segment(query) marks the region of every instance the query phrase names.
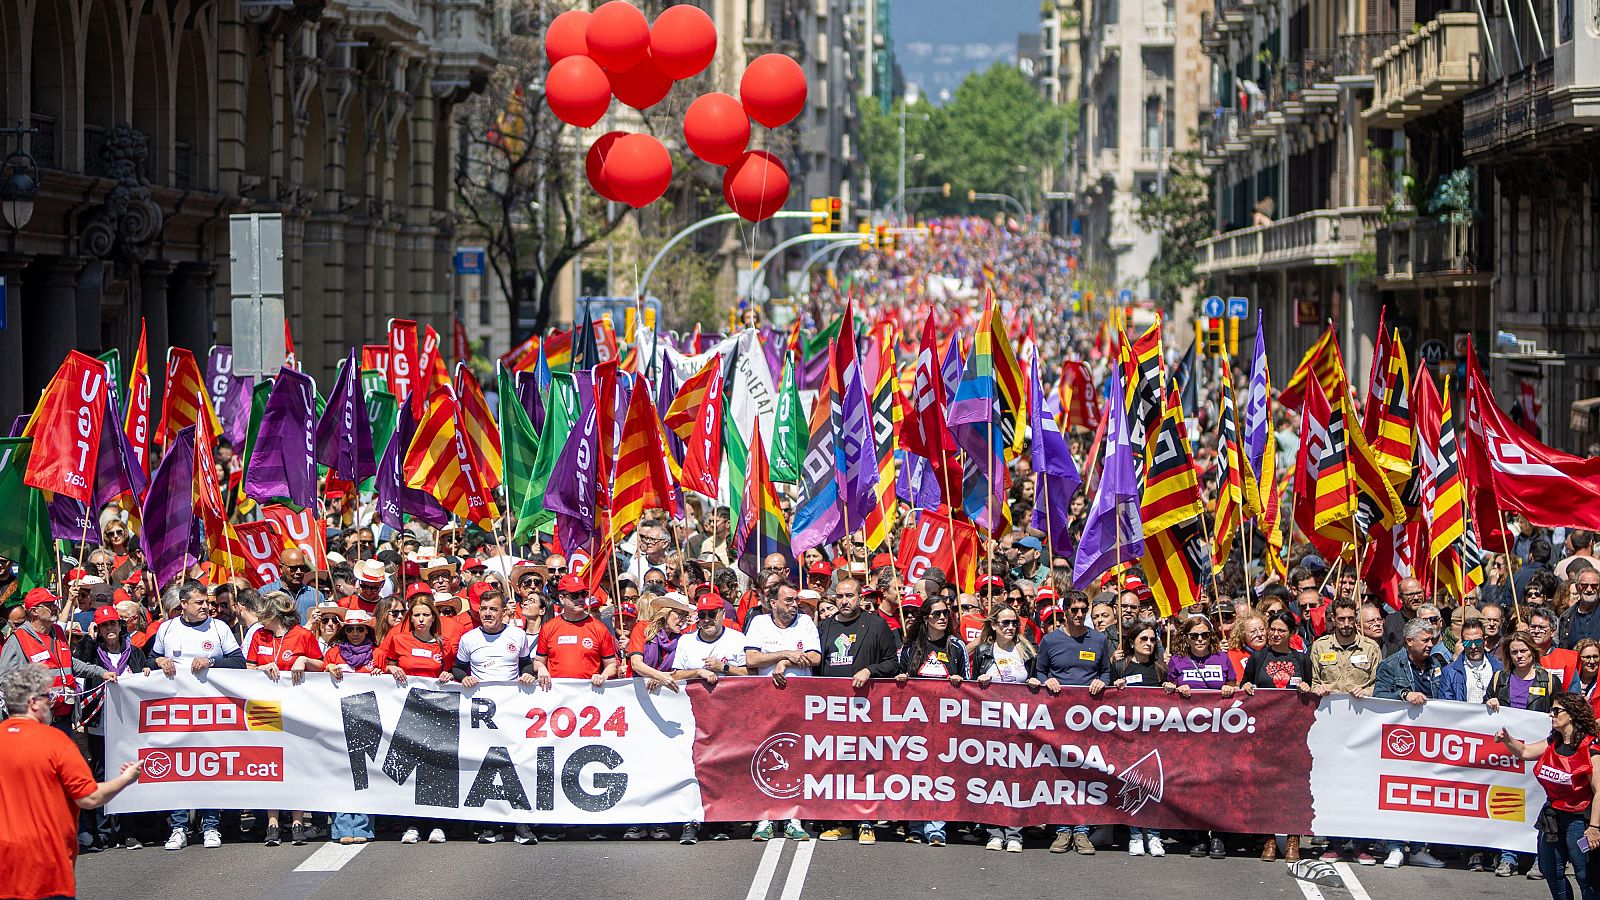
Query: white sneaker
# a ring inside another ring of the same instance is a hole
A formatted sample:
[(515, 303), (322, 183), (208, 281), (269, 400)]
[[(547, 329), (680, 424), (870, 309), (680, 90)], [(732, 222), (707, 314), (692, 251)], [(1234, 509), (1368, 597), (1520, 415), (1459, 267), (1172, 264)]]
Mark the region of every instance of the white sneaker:
[(988, 840), (986, 845), (986, 849), (992, 851), (1002, 851), (1004, 848), (1004, 841), (1000, 838), (996, 837)]
[(1007, 842), (1005, 848), (1006, 852), (1015, 853), (1023, 853), (1023, 844), (1021, 840), (1014, 839)]
[(1158, 837), (1149, 837), (1147, 840), (1147, 851), (1150, 856), (1155, 857), (1165, 857), (1165, 852), (1163, 839)]
[(1383, 862), (1383, 867), (1388, 868), (1398, 868), (1404, 864), (1405, 860), (1404, 853), (1399, 849), (1391, 850)]
[(1129, 856), (1141, 856), (1145, 855), (1145, 844), (1143, 836), (1130, 836), (1127, 852)]
[(428, 842), (434, 844), (440, 844), (445, 843), (447, 839), (445, 834), (441, 828), (435, 828), (430, 831)]
[(204, 832), (203, 839), (203, 847), (209, 849), (219, 848), (222, 844), (222, 838), (219, 830), (209, 829)]
[(413, 827), (405, 830), (400, 841), (403, 844), (417, 844), (420, 840), (420, 835), (419, 830)]
[(187, 836), (184, 829), (174, 828), (165, 844), (165, 850), (172, 851), (181, 850), (187, 846)]

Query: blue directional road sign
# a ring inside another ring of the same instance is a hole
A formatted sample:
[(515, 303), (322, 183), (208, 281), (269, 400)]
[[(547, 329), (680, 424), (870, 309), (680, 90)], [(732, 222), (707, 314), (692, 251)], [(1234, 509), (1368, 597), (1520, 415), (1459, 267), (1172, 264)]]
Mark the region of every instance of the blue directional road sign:
[(1202, 303), (1202, 316), (1206, 318), (1222, 318), (1226, 314), (1227, 308), (1223, 298), (1213, 295), (1205, 298)]
[(1119, 304), (1126, 306), (1132, 304), (1133, 300), (1133, 295), (1132, 290), (1124, 289), (1119, 291)]
[(1240, 297), (1234, 296), (1227, 299), (1227, 314), (1229, 318), (1236, 319), (1243, 319), (1248, 316), (1249, 308), (1249, 299), (1246, 297)]

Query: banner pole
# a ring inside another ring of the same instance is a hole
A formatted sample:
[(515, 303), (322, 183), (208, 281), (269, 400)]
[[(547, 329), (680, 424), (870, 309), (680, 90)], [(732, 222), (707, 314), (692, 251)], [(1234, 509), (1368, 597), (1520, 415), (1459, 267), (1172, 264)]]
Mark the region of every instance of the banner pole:
[(1507, 535), (1504, 555), (1506, 559), (1506, 569), (1510, 588), (1519, 625), (1524, 621), (1523, 616), (1522, 600), (1515, 583), (1515, 569), (1520, 568), (1514, 550), (1514, 542), (1510, 540), (1509, 530), (1506, 525), (1504, 511), (1497, 507), (1496, 511), (1500, 526), (1501, 532)]

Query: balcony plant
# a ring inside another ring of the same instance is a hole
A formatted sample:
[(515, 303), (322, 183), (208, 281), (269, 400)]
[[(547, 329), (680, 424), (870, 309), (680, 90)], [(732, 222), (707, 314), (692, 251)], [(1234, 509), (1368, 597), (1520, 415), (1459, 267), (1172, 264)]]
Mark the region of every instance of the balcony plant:
[(1477, 216), (1473, 203), (1473, 173), (1471, 169), (1460, 168), (1439, 179), (1426, 208), (1428, 212), (1450, 228), (1450, 250), (1452, 267), (1459, 271), (1469, 267), (1470, 226)]

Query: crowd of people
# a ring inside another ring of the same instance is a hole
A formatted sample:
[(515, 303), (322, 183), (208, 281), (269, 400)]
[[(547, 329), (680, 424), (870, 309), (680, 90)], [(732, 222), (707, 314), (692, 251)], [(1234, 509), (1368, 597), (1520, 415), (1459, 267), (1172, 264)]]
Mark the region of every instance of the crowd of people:
[[(1600, 686), (1600, 568), (1591, 531), (1512, 525), (1518, 540), (1485, 567), (1487, 581), (1458, 603), (1418, 577), (1366, 585), (1348, 559), (1322, 559), (1308, 543), (1289, 542), (1286, 575), (1271, 574), (1246, 548), (1264, 552), (1266, 540), (1238, 541), (1233, 558), (1193, 604), (1164, 616), (1140, 566), (1123, 567), (1084, 590), (1074, 588), (1072, 557), (1047, 551), (1045, 533), (1027, 527), (1036, 497), (1021, 454), (1009, 493), (1015, 529), (979, 546), (971, 592), (956, 573), (930, 569), (909, 580), (891, 552), (914, 518), (906, 503), (886, 545), (868, 548), (860, 531), (791, 559), (776, 553), (744, 568), (733, 539), (734, 511), (692, 494), (679, 518), (653, 509), (615, 550), (598, 589), (550, 545), (513, 545), (502, 529), (379, 525), (369, 506), (328, 518), (323, 559), (293, 548), (277, 559), (279, 579), (259, 587), (208, 564), (157, 585), (123, 508), (102, 508), (97, 539), (68, 545), (57, 584), (23, 590), (13, 567), (0, 560), (0, 692), (12, 717), (0, 732), (0, 759), (53, 725), (48, 746), (77, 810), (76, 850), (215, 847), (227, 840), (363, 843), (391, 833), (406, 845), (468, 837), (480, 842), (592, 839), (700, 841), (701, 837), (876, 842), (893, 838), (935, 847), (966, 840), (999, 852), (1022, 853), (1032, 831), (973, 822), (865, 822), (641, 823), (621, 829), (503, 827), (314, 810), (176, 810), (167, 815), (106, 815), (98, 807), (137, 775), (137, 767), (109, 777), (100, 708), (117, 679), (234, 668), (297, 682), (359, 673), (449, 683), (512, 682), (548, 688), (554, 680), (642, 678), (657, 692), (729, 678), (837, 677), (861, 687), (874, 678), (1020, 684), (1053, 695), (1065, 688), (1233, 696), (1275, 690), (1385, 698), (1419, 705), (1443, 700), (1550, 712), (1551, 736), (1527, 743), (1502, 734), (1506, 748), (1565, 778), (1545, 782), (1551, 801), (1536, 863), (1496, 848), (1445, 848), (1342, 836), (1168, 833), (1134, 824), (1124, 837), (1104, 825), (1040, 823), (1049, 852), (1088, 855), (1117, 845), (1133, 856), (1163, 857), (1173, 848), (1194, 858), (1347, 859), (1364, 865), (1441, 867), (1453, 855), (1474, 872), (1547, 878), (1554, 897), (1565, 897), (1568, 862), (1584, 897), (1594, 896), (1582, 836), (1597, 840), (1589, 748), (1597, 730), (1590, 704)], [(854, 274), (871, 306), (939, 274), (970, 286), (978, 275), (1012, 294), (1008, 308), (1039, 326), (1029, 336), (1044, 372), (1069, 354), (1093, 358), (1094, 325), (1070, 313), (1061, 247), (1037, 232), (970, 220), (950, 220), (921, 248), (900, 259), (867, 262)], [(43, 801), (0, 778), (0, 813)], [(1195, 453), (1210, 492), (1216, 442), (1207, 436)], [(1081, 531), (1091, 498), (1080, 491), (1070, 502), (1072, 535)], [(1297, 425), (1284, 415), (1279, 450), (1292, 458)], [(1076, 434), (1071, 447), (1081, 461), (1092, 436)], [(70, 743), (82, 758), (62, 761)]]

